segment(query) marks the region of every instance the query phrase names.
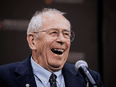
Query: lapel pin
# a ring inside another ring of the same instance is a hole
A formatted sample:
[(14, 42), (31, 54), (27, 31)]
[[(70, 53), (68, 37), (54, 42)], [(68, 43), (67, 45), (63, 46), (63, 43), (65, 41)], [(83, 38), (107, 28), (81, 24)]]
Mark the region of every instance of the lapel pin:
[(26, 84), (26, 87), (30, 87), (30, 85), (28, 84)]

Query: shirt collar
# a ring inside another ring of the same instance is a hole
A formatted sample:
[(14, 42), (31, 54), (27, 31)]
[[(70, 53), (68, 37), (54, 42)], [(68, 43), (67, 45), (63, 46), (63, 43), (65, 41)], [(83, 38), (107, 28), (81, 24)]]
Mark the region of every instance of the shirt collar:
[[(46, 83), (50, 82), (49, 81), (49, 79), (52, 73), (44, 68), (38, 64), (33, 60), (32, 55), (31, 58), (31, 64), (33, 69), (33, 73), (41, 80), (43, 84)], [(60, 79), (58, 78), (60, 78), (62, 74), (62, 70), (60, 70), (56, 72), (52, 72), (57, 76), (57, 79), (56, 79), (58, 83), (60, 83)]]

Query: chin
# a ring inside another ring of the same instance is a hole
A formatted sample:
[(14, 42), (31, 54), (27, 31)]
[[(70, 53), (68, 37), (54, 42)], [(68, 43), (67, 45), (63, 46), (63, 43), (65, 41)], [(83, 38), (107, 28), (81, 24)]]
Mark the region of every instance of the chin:
[(65, 63), (56, 63), (56, 62), (53, 64), (49, 64), (51, 68), (60, 70), (61, 69), (63, 68), (64, 64)]
[(62, 68), (62, 66), (54, 65), (52, 66), (50, 66), (50, 68), (51, 72), (55, 72), (61, 70)]

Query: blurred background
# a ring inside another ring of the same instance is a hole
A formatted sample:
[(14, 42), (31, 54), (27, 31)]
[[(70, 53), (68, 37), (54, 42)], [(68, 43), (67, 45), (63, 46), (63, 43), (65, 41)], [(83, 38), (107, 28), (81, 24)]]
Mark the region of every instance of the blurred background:
[(14, 62), (22, 61), (28, 57), (31, 53), (31, 51), (28, 46), (28, 44), (26, 40), (26, 32), (28, 25), (29, 22), (34, 13), (37, 11), (47, 7), (51, 8), (55, 8), (59, 10), (68, 13), (64, 16), (71, 22), (72, 28), (73, 32), (74, 31), (76, 35), (75, 40), (71, 43), (71, 47), (69, 57), (67, 61), (68, 62), (75, 64), (78, 60), (83, 59), (88, 63), (89, 68), (94, 70), (100, 73), (103, 82), (105, 87), (115, 87), (115, 81), (116, 76), (114, 75), (116, 72), (116, 20), (116, 0), (0, 0), (0, 65), (2, 65)]

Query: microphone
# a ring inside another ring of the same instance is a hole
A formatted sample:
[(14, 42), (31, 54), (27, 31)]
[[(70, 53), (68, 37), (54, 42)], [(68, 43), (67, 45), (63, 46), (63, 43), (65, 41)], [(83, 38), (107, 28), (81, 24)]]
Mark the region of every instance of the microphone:
[(88, 80), (92, 86), (93, 87), (97, 87), (97, 85), (95, 81), (91, 75), (88, 70), (88, 65), (85, 61), (81, 60), (77, 61), (75, 64), (75, 68), (77, 72), (79, 70), (83, 77), (87, 80), (88, 78)]

